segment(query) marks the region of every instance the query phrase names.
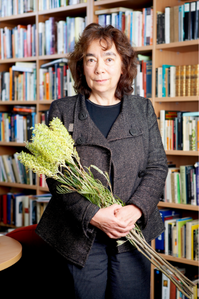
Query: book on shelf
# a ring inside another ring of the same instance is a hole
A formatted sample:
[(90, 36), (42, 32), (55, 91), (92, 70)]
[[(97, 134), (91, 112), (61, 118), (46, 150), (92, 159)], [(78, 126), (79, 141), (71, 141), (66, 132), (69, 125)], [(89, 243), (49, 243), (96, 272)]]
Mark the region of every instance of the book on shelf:
[(168, 43), (190, 40), (198, 39), (199, 37), (198, 27), (199, 11), (199, 1), (193, 1), (191, 2), (186, 2), (183, 4), (169, 7), (165, 7), (165, 11), (157, 11), (157, 44)]
[(36, 10), (36, 1), (34, 0), (27, 0), (29, 1), (23, 0), (20, 1), (14, 0), (11, 1), (3, 0), (1, 1), (0, 2), (0, 16), (2, 17), (6, 17), (10, 16), (15, 15), (26, 13), (33, 12)]
[(191, 96), (195, 96), (199, 95), (199, 64), (189, 65), (179, 65), (175, 66), (167, 65), (163, 64), (162, 66), (156, 68), (156, 97), (166, 97)]
[(75, 94), (74, 90), (73, 89), (73, 81), (71, 73), (69, 67), (68, 69), (67, 61), (64, 59), (60, 59), (62, 60), (57, 60), (53, 61), (45, 67), (43, 64), (39, 70), (40, 86), (39, 84), (40, 94), (40, 100), (52, 100), (60, 98), (67, 96), (71, 96)]
[[(188, 298), (186, 297), (181, 293), (178, 290), (174, 283), (167, 278), (161, 271), (156, 268), (154, 268), (154, 299), (181, 299), (179, 298), (184, 299)], [(196, 279), (195, 279), (192, 274), (191, 277), (187, 270), (187, 274), (185, 268), (177, 267), (176, 268), (183, 274), (187, 276), (188, 274), (188, 278), (195, 284), (194, 289), (194, 297), (193, 295), (192, 299), (197, 299), (197, 293), (199, 285), (197, 277)], [(198, 276), (196, 275), (195, 275), (196, 277)]]
[(199, 256), (198, 257), (199, 244), (198, 240), (199, 240), (198, 230), (199, 230), (199, 219), (192, 219), (192, 217), (187, 217), (181, 218), (180, 213), (172, 216), (174, 217), (168, 216), (164, 223), (165, 227), (164, 244), (164, 248), (163, 253), (176, 257), (181, 258), (185, 258), (193, 260), (198, 260)]
[(69, 52), (73, 51), (75, 43), (83, 31), (86, 25), (86, 17), (71, 17), (67, 16), (65, 20), (58, 20), (57, 21), (55, 17), (51, 17), (44, 22), (39, 22), (39, 55), (65, 54)]
[(198, 248), (198, 246), (195, 246), (195, 247), (191, 244), (193, 244), (193, 239), (194, 239), (192, 235), (193, 233), (193, 228), (195, 225), (199, 225), (199, 220), (197, 219), (190, 221), (186, 223), (186, 258), (189, 259), (194, 259), (192, 258), (193, 256), (193, 249)]
[(9, 193), (0, 195), (0, 222), (6, 224), (16, 226), (16, 227), (27, 226), (38, 223), (52, 195), (49, 193), (41, 195), (29, 195), (21, 193)]
[(144, 8), (140, 11), (135, 10), (123, 7), (114, 7), (116, 8), (111, 8), (96, 10), (95, 13), (97, 16), (98, 20), (97, 22), (102, 26), (112, 25), (125, 33), (134, 47), (144, 46), (153, 44), (153, 8), (150, 7)]
[(67, 0), (57, 1), (53, 0), (55, 1), (45, 0), (40, 0), (39, 3), (39, 11), (51, 9), (56, 8), (69, 6), (67, 5), (74, 5), (82, 3), (86, 3), (88, 1), (86, 0)]
[(0, 158), (0, 182), (19, 183), (21, 184), (36, 185), (36, 174), (34, 173), (30, 170), (26, 170), (26, 169), (23, 164), (21, 164), (17, 157), (17, 156), (16, 152), (13, 156), (9, 155), (1, 155)]
[(37, 114), (33, 111), (31, 112), (27, 112), (28, 108), (24, 109), (20, 108), (21, 111), (15, 111), (17, 110), (10, 112), (0, 112), (0, 141), (9, 142), (13, 142), (22, 143), (28, 141), (30, 141), (32, 134), (32, 130), (35, 126)]
[(152, 97), (152, 63), (151, 56), (138, 54), (137, 74), (137, 75), (135, 79), (134, 94), (138, 94), (145, 97), (150, 98)]
[[(164, 253), (165, 251), (165, 232), (161, 232), (163, 233), (159, 235), (155, 240), (155, 247), (156, 251), (161, 252), (159, 253)], [(167, 209), (160, 209), (160, 213), (163, 223), (164, 223), (166, 217), (171, 217), (171, 218), (176, 215), (178, 215), (178, 214), (175, 210)]]
[(164, 226), (165, 224), (165, 240), (164, 238), (165, 244), (164, 242), (165, 246), (165, 254), (172, 255), (172, 229), (171, 231), (172, 226), (176, 225), (176, 220), (180, 218), (180, 214), (175, 214), (177, 215), (170, 216), (166, 218), (165, 219)]
[(9, 68), (9, 71), (4, 71), (0, 72), (0, 101), (35, 101), (36, 99), (36, 81), (37, 79), (35, 63), (29, 63), (31, 64), (25, 63), (20, 63), (20, 64), (16, 62), (17, 63), (13, 66)]
[(186, 257), (186, 241), (185, 243), (186, 237), (185, 233), (186, 231), (186, 223), (192, 220), (194, 220), (190, 217), (183, 217), (185, 218), (178, 219), (176, 220), (177, 238), (177, 257)]
[(198, 177), (198, 167), (197, 163), (194, 165), (182, 165), (179, 167), (172, 166), (168, 165), (168, 173), (166, 178), (163, 196), (163, 201), (172, 203), (181, 204), (199, 205), (198, 195), (199, 197), (198, 182), (199, 178)]
[(25, 57), (29, 57), (36, 56), (36, 26), (34, 23), (33, 25), (29, 24), (27, 26), (25, 25), (18, 25), (14, 27), (8, 27), (0, 28), (0, 36), (1, 46), (0, 59), (20, 58)]
[(160, 110), (160, 120), (159, 127), (162, 139), (163, 145), (166, 150), (176, 150), (193, 151), (197, 151), (199, 148), (199, 113), (195, 111), (196, 112), (189, 112), (169, 110)]

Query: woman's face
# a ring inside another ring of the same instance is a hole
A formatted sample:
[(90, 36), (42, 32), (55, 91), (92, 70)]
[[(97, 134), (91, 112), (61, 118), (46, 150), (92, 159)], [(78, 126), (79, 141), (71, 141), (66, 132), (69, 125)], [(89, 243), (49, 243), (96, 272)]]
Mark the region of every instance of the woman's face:
[(120, 56), (116, 49), (114, 42), (111, 47), (111, 48), (107, 50), (103, 50), (103, 45), (106, 46), (106, 44), (102, 41), (100, 46), (99, 40), (94, 40), (89, 46), (86, 52), (84, 59), (84, 73), (88, 85), (92, 91), (92, 95), (96, 93), (101, 96), (109, 96), (114, 95), (119, 80), (122, 73), (122, 61)]

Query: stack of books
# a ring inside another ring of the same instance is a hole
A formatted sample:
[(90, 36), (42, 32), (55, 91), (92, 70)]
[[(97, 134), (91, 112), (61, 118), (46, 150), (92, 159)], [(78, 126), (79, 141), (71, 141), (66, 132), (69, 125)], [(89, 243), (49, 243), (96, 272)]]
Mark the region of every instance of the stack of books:
[(140, 11), (135, 11), (135, 10), (123, 7), (118, 7), (114, 8), (94, 11), (98, 18), (98, 23), (102, 26), (111, 25), (125, 32), (131, 43), (135, 47), (144, 46), (153, 44), (153, 33), (152, 35), (153, 28), (153, 8), (150, 7), (144, 8)]
[(187, 2), (181, 5), (170, 7), (166, 7), (164, 12), (157, 12), (157, 44), (168, 43), (191, 40), (199, 38), (199, 31), (198, 27), (199, 17), (199, 1), (194, 1), (192, 2)]
[(28, 195), (21, 193), (6, 193), (0, 195), (0, 223), (5, 224), (12, 225), (16, 227), (27, 226), (32, 225), (38, 223), (52, 195), (49, 193), (41, 195)]
[(156, 69), (156, 97), (166, 97), (189, 96), (199, 96), (199, 64), (191, 65), (181, 65), (177, 66), (164, 64)]

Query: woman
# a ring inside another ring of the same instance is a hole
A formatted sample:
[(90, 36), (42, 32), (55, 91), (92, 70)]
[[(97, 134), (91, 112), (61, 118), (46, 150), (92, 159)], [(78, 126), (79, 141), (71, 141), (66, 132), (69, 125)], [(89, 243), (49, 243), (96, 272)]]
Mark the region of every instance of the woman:
[[(129, 243), (124, 241), (122, 245), (117, 246), (117, 240), (125, 237), (137, 222), (141, 228), (145, 237), (148, 242), (157, 237), (164, 229), (157, 205), (162, 194), (167, 172), (167, 163), (154, 111), (150, 100), (136, 96), (132, 96), (132, 82), (136, 75), (136, 55), (127, 38), (122, 32), (111, 26), (105, 28), (93, 23), (87, 26), (69, 57), (69, 65), (75, 82), (74, 87), (78, 95), (54, 101), (51, 105), (49, 113), (49, 121), (58, 116), (73, 136), (82, 165), (86, 167), (94, 165), (109, 173), (114, 195), (118, 196), (126, 205), (122, 207), (118, 205), (100, 209), (76, 193), (61, 195), (56, 192), (56, 182), (51, 179), (47, 179), (52, 198), (37, 228), (37, 233), (65, 257), (74, 283), (74, 297), (84, 299), (120, 299), (150, 299), (150, 262)], [(97, 171), (93, 175), (107, 185), (106, 181)]]

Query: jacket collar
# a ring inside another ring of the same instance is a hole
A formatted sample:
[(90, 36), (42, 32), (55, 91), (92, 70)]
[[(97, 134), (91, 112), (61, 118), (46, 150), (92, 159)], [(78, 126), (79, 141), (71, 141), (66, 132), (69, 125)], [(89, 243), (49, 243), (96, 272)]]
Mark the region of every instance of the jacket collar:
[(130, 96), (125, 95), (122, 101), (122, 106), (121, 111), (118, 117), (112, 127), (106, 139), (103, 135), (93, 122), (89, 115), (87, 110), (85, 101), (85, 97), (79, 94), (76, 104), (74, 115), (74, 127), (73, 138), (77, 144), (81, 141), (80, 144), (89, 144), (101, 146), (109, 148), (109, 142), (134, 136), (139, 135), (141, 132), (140, 126), (136, 116), (137, 112), (136, 106), (134, 103), (137, 99)]

